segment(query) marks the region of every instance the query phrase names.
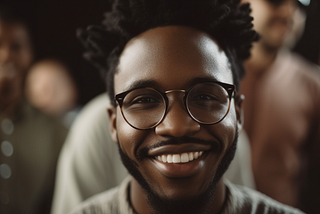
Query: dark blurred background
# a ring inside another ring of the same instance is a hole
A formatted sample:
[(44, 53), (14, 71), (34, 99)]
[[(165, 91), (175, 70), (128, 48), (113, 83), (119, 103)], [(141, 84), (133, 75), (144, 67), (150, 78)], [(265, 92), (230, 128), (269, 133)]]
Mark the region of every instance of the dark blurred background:
[[(36, 55), (35, 60), (51, 57), (61, 60), (68, 65), (77, 84), (80, 94), (79, 104), (83, 105), (95, 96), (105, 90), (104, 84), (100, 78), (98, 72), (86, 61), (81, 57), (84, 49), (75, 36), (76, 29), (81, 28), (86, 28), (88, 25), (101, 23), (103, 17), (103, 13), (110, 8), (110, 4), (108, 0), (73, 0), (55, 1), (49, 0), (25, 1), (9, 0), (11, 1), (0, 0), (0, 6), (6, 4), (10, 5), (30, 23), (30, 27), (33, 38)], [(311, 61), (318, 64), (319, 62), (320, 36), (320, 7), (319, 0), (313, 0), (311, 4), (305, 33), (302, 39), (295, 48), (295, 51), (300, 53)]]

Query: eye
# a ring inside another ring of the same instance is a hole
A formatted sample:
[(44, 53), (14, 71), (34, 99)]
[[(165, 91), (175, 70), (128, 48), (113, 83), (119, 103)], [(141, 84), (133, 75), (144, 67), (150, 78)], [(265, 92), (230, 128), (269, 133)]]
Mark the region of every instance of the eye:
[(217, 96), (214, 94), (198, 94), (193, 96), (192, 96), (190, 100), (193, 101), (217, 101), (219, 100), (218, 96)]
[(142, 104), (147, 103), (145, 104), (150, 103), (159, 103), (160, 101), (160, 100), (154, 97), (150, 97), (149, 95), (149, 97), (145, 96), (138, 96), (140, 97), (135, 97), (137, 98), (133, 99), (131, 103), (134, 104), (138, 103)]
[(163, 100), (159, 97), (147, 95), (143, 95), (145, 96), (137, 96), (135, 97), (127, 103), (124, 103), (124, 108), (133, 112), (134, 110), (135, 112), (142, 111), (147, 111), (163, 108), (164, 104)]

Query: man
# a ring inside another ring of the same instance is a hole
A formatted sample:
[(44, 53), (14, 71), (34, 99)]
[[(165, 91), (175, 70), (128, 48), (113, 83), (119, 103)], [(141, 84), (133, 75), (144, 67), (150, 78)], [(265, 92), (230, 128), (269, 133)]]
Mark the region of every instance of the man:
[(320, 160), (318, 154), (320, 150), (320, 83), (319, 68), (307, 62), (298, 55), (291, 53), (288, 49), (300, 36), (304, 27), (305, 15), (298, 2), (293, 0), (258, 0), (249, 0), (252, 6), (254, 21), (254, 27), (261, 36), (261, 40), (253, 45), (252, 56), (245, 64), (247, 73), (241, 84), (241, 92), (245, 94), (246, 100), (244, 107), (245, 119), (244, 128), (248, 135), (252, 146), (252, 166), (257, 190), (283, 203), (298, 207), (308, 213), (318, 213), (320, 209), (319, 203), (320, 197), (320, 188), (319, 184), (320, 174), (319, 168)]
[[(105, 130), (109, 130), (109, 119), (106, 110), (107, 106), (110, 105), (110, 100), (106, 93), (99, 95), (84, 106), (71, 127), (59, 157), (53, 202), (52, 205), (51, 214), (67, 213), (87, 198), (107, 190), (120, 184), (128, 174), (126, 169), (123, 165), (119, 156), (117, 144), (111, 138), (110, 132)], [(250, 150), (250, 145), (246, 135), (241, 130), (237, 144), (237, 150), (234, 158), (224, 176), (232, 183), (254, 188), (254, 183), (251, 169)]]
[(239, 6), (239, 1), (167, 1), (116, 1), (112, 12), (108, 14), (103, 26), (90, 28), (83, 36), (87, 36), (88, 58), (101, 68), (106, 68), (109, 97), (115, 97), (113, 105), (108, 109), (112, 139), (118, 143), (120, 155), (124, 164), (132, 176), (127, 179), (119, 186), (93, 198), (77, 209), (74, 213), (249, 213), (301, 213), (296, 210), (272, 200), (252, 190), (235, 186), (223, 180), (222, 176), (233, 158), (236, 148), (237, 134), (241, 126), (241, 105), (244, 97), (236, 92), (242, 72), (241, 61), (248, 57), (251, 44), (257, 37), (251, 26), (250, 9), (248, 5)]
[(0, 160), (0, 214), (38, 214), (49, 213), (52, 199), (56, 161), (61, 147), (67, 133), (66, 128), (55, 120), (46, 116), (34, 108), (24, 100), (23, 93), (23, 81), (26, 71), (30, 65), (33, 57), (31, 43), (28, 31), (22, 20), (1, 7), (0, 16), (0, 126), (0, 141), (1, 145)]

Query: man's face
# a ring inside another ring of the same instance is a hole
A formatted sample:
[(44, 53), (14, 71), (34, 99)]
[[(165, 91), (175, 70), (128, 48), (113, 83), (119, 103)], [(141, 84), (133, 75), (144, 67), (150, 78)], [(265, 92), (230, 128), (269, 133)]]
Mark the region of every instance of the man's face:
[(26, 78), (26, 96), (31, 103), (32, 104), (46, 113), (52, 115), (60, 115), (72, 108), (76, 105), (77, 92), (72, 78), (68, 75), (68, 71), (66, 67), (62, 64), (56, 61), (50, 60), (46, 60), (38, 63), (34, 65), (29, 69), (28, 74)]
[(31, 62), (32, 58), (32, 53), (30, 41), (27, 31), (23, 25), (16, 23), (8, 23), (0, 20), (0, 103), (3, 105), (7, 105), (13, 102), (20, 97), (22, 90), (22, 82), (24, 74)]
[[(239, 126), (240, 104), (235, 104), (232, 98), (229, 114), (219, 123), (214, 125), (201, 125), (190, 117), (185, 107), (181, 94), (173, 93), (169, 101), (167, 114), (161, 123), (153, 129), (145, 130), (138, 130), (130, 126), (124, 119), (118, 106), (110, 114), (113, 139), (118, 142), (123, 154), (133, 162), (136, 169), (152, 191), (158, 196), (169, 200), (194, 198), (205, 192), (209, 187), (223, 158), (236, 138), (237, 127)], [(211, 37), (204, 33), (191, 28), (171, 26), (153, 29), (145, 32), (131, 40), (126, 46), (120, 58), (118, 70), (114, 77), (115, 93), (117, 94), (140, 85), (152, 87), (162, 92), (169, 90), (182, 89), (187, 90), (196, 83), (215, 80), (226, 83), (233, 84), (233, 75), (227, 58), (224, 52)], [(184, 163), (165, 163), (156, 159), (157, 156), (199, 152), (203, 151), (202, 156), (195, 160)], [(136, 177), (141, 186), (140, 178)]]
[(298, 4), (296, 0), (285, 0), (280, 3), (275, 4), (267, 0), (243, 0), (243, 2), (250, 2), (252, 10), (252, 14), (251, 14), (254, 18), (253, 25), (254, 23), (254, 28), (261, 36), (260, 44), (267, 49), (276, 50), (283, 46), (285, 41), (286, 41), (287, 37), (291, 36), (293, 30), (294, 20), (294, 15), (298, 9)]

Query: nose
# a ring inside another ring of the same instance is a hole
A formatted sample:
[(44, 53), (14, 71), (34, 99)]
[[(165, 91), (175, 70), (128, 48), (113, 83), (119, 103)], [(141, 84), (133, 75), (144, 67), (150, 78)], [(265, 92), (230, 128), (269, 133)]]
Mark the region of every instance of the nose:
[(169, 104), (166, 116), (163, 120), (155, 129), (156, 134), (164, 136), (180, 137), (185, 136), (191, 135), (195, 133), (200, 130), (200, 124), (191, 118), (187, 111), (183, 102), (181, 98), (179, 99), (176, 98), (172, 103), (169, 99)]

